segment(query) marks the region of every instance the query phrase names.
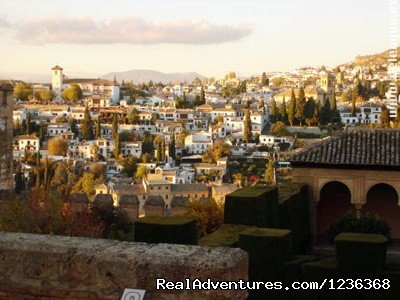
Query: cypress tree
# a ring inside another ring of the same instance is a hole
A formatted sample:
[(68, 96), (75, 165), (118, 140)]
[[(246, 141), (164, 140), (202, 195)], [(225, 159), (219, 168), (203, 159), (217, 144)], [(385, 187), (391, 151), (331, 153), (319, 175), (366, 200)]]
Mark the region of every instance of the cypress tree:
[(174, 161), (176, 158), (176, 151), (175, 138), (175, 134), (172, 134), (170, 146), (169, 144), (169, 155)]
[(48, 166), (49, 168), (48, 163), (48, 157), (46, 156), (45, 158), (44, 173), (43, 185), (45, 189), (47, 189), (48, 179), (49, 179), (48, 176), (48, 171), (49, 173)]
[(296, 100), (295, 94), (293, 89), (292, 88), (291, 95), (291, 96), (288, 108), (288, 119), (290, 126), (293, 126), (295, 119)]
[(299, 91), (298, 98), (296, 102), (296, 114), (295, 114), (300, 123), (300, 126), (302, 126), (302, 122), (304, 118), (304, 109), (306, 101), (305, 93), (303, 87), (301, 87)]
[(115, 112), (113, 116), (112, 129), (112, 135), (115, 140), (118, 134), (118, 122), (117, 115)]
[(276, 122), (278, 117), (277, 106), (275, 99), (273, 99), (271, 103), (271, 108), (269, 113), (270, 119), (271, 122), (274, 123)]
[(337, 109), (337, 104), (336, 95), (334, 92), (331, 99), (331, 103), (330, 107), (332, 111)]
[(263, 72), (262, 75), (261, 82), (261, 86), (268, 86), (268, 79), (265, 72)]
[(93, 122), (91, 118), (89, 110), (87, 105), (86, 104), (85, 110), (84, 117), (82, 125), (82, 138), (85, 140), (92, 140), (94, 139), (93, 126)]
[(119, 157), (120, 151), (120, 139), (119, 134), (116, 134), (115, 138), (114, 139), (114, 144), (115, 142), (114, 149), (114, 157), (117, 158)]
[(251, 141), (252, 135), (252, 127), (251, 123), (250, 110), (248, 109), (246, 109), (244, 122), (243, 123), (243, 138), (246, 143), (248, 143)]
[(157, 149), (156, 158), (157, 162), (160, 162), (162, 159), (162, 147), (161, 143), (162, 143), (160, 139), (157, 143)]
[(326, 98), (323, 106), (321, 109), (319, 116), (319, 122), (321, 125), (325, 125), (329, 123), (330, 121), (331, 114), (330, 107), (330, 103)]
[(101, 138), (101, 123), (100, 118), (101, 117), (97, 118), (96, 124), (95, 137), (97, 139)]
[(26, 134), (29, 135), (31, 134), (31, 117), (30, 113), (28, 113), (25, 121), (26, 125)]
[(163, 136), (161, 146), (161, 159), (164, 163), (166, 159), (166, 148), (165, 139)]
[(286, 106), (285, 98), (283, 98), (282, 104), (281, 104), (279, 112), (280, 116), (280, 118), (286, 125), (288, 122), (288, 118)]
[(201, 87), (200, 98), (200, 102), (201, 104), (205, 104), (206, 101), (205, 96), (205, 92), (203, 86)]

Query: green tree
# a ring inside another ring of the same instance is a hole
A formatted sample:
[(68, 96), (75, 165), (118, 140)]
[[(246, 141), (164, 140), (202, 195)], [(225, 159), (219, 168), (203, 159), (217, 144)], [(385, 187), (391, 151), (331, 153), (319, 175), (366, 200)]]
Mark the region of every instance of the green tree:
[(323, 125), (327, 125), (330, 121), (331, 117), (330, 102), (326, 98), (323, 106), (321, 109), (319, 116), (319, 124)]
[(147, 167), (144, 165), (139, 165), (137, 168), (135, 175), (135, 178), (140, 179), (146, 178), (148, 173)]
[(271, 132), (269, 133), (275, 136), (283, 136), (288, 134), (285, 123), (281, 122), (283, 121), (279, 121), (277, 122), (272, 124), (269, 131)]
[(31, 117), (30, 113), (28, 113), (25, 120), (26, 128), (26, 134), (29, 135), (31, 134)]
[(83, 94), (81, 87), (78, 84), (74, 83), (72, 83), (70, 87), (62, 92), (61, 96), (64, 100), (73, 101), (77, 101), (83, 98)]
[(382, 126), (385, 127), (390, 127), (390, 113), (389, 109), (385, 106), (383, 106), (382, 109), (380, 117)]
[(96, 121), (95, 137), (97, 139), (101, 138), (101, 124), (100, 117), (98, 117)]
[(205, 93), (203, 86), (201, 87), (200, 96), (200, 104), (204, 104), (206, 102)]
[(71, 132), (74, 133), (74, 134), (77, 138), (79, 135), (79, 131), (77, 126), (77, 122), (76, 119), (72, 118), (71, 118), (69, 122), (70, 124)]
[(51, 155), (64, 156), (67, 154), (68, 148), (68, 143), (66, 139), (64, 137), (60, 136), (56, 136), (48, 140), (48, 144), (47, 146), (48, 150)]
[(137, 109), (135, 108), (134, 108), (130, 110), (127, 115), (127, 119), (130, 125), (131, 124), (137, 124), (139, 121), (139, 113)]
[(279, 113), (280, 116), (279, 117), (286, 125), (288, 122), (288, 116), (286, 106), (285, 98), (284, 96), (281, 106), (280, 104)]
[(112, 129), (112, 135), (115, 140), (118, 134), (118, 123), (117, 114), (115, 113), (113, 114)]
[(119, 134), (116, 134), (114, 140), (114, 153), (113, 153), (115, 158), (118, 158), (120, 153), (120, 138)]
[(246, 109), (245, 116), (243, 123), (243, 138), (246, 143), (248, 143), (251, 141), (252, 135), (252, 127), (251, 120), (250, 109)]
[(169, 145), (169, 155), (174, 161), (176, 158), (176, 151), (175, 138), (175, 134), (172, 134), (171, 139), (171, 141)]
[(49, 102), (53, 99), (54, 95), (52, 92), (52, 91), (47, 90), (43, 89), (38, 92), (38, 95), (41, 101), (45, 102)]
[(316, 105), (314, 99), (311, 98), (307, 100), (304, 110), (304, 118), (308, 126), (309, 126), (316, 121), (314, 119), (315, 107)]
[(278, 117), (278, 110), (277, 105), (275, 99), (273, 99), (271, 103), (271, 107), (269, 112), (270, 122), (274, 123), (275, 122), (277, 121)]
[(157, 162), (160, 162), (162, 159), (162, 142), (160, 138), (157, 142), (156, 154), (156, 158)]
[(330, 107), (332, 111), (337, 110), (337, 106), (336, 93), (333, 93), (331, 100)]
[(305, 94), (303, 87), (302, 87), (299, 89), (298, 98), (296, 102), (296, 114), (295, 114), (300, 123), (300, 126), (302, 126), (302, 124), (304, 117), (304, 108), (306, 103), (306, 99)]
[(268, 164), (267, 162), (266, 167), (264, 175), (264, 179), (267, 183), (274, 184), (275, 184), (275, 174), (274, 161), (273, 159), (269, 159)]
[(88, 197), (94, 194), (95, 190), (95, 187), (102, 182), (102, 178), (101, 180), (100, 178), (96, 180), (94, 174), (89, 172), (88, 173), (84, 173), (79, 179), (74, 186), (72, 190), (72, 193), (85, 193)]
[(33, 94), (33, 91), (30, 85), (23, 83), (17, 83), (14, 88), (14, 90), (13, 94), (15, 99), (23, 101), (27, 101), (29, 96)]
[(92, 140), (94, 139), (93, 126), (93, 122), (91, 117), (90, 114), (88, 106), (86, 105), (84, 114), (84, 118), (82, 124), (82, 138), (85, 140)]
[(288, 119), (290, 126), (293, 126), (295, 119), (296, 101), (296, 99), (295, 94), (293, 88), (291, 91), (291, 96), (290, 101), (288, 107)]
[(261, 86), (267, 86), (269, 85), (269, 81), (268, 77), (267, 77), (265, 72), (262, 73), (261, 82)]

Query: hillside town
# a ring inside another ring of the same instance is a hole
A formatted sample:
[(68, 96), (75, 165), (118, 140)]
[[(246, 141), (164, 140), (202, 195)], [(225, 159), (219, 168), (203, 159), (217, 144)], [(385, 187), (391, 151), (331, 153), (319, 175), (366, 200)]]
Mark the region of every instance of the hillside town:
[[(190, 199), (213, 199), (223, 204), (226, 195), (244, 186), (250, 186), (260, 182), (275, 183), (291, 181), (291, 166), (288, 158), (306, 146), (323, 140), (335, 133), (354, 127), (383, 127), (397, 126), (397, 105), (389, 97), (388, 74), (382, 66), (363, 66), (343, 65), (333, 69), (308, 67), (289, 72), (266, 73), (248, 78), (240, 78), (232, 71), (221, 79), (196, 79), (192, 82), (161, 83), (149, 82), (135, 85), (131, 82), (101, 79), (68, 78), (68, 71), (57, 65), (50, 69), (50, 83), (38, 83), (2, 80), (2, 85), (12, 85), (15, 103), (12, 117), (14, 125), (13, 133), (14, 189), (20, 193), (34, 186), (47, 185), (57, 187), (63, 184), (63, 193), (76, 201), (78, 194), (86, 202), (96, 198), (111, 201), (115, 207), (126, 207), (133, 221), (141, 216), (156, 215), (183, 214)], [(129, 208), (133, 202), (136, 206), (133, 210)]]

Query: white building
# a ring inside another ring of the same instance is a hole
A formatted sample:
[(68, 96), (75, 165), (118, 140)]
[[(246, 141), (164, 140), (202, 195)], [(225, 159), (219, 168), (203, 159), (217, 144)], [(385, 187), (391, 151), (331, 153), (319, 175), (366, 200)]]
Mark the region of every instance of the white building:
[(39, 151), (40, 147), (39, 138), (34, 135), (19, 135), (14, 138), (14, 143), (13, 147), (14, 151), (20, 151), (24, 152), (26, 151), (32, 153)]
[(201, 154), (205, 153), (208, 148), (212, 146), (212, 134), (209, 132), (204, 131), (200, 131), (198, 132), (192, 133), (185, 137), (185, 148), (188, 152), (190, 154)]
[(120, 96), (120, 90), (119, 86), (111, 81), (102, 79), (67, 79), (63, 73), (63, 69), (59, 66), (56, 66), (51, 69), (51, 76), (52, 90), (55, 95), (56, 100), (62, 100), (61, 95), (64, 90), (67, 89), (74, 83), (78, 84), (81, 88), (83, 93), (83, 97), (102, 96), (106, 96), (110, 98), (113, 103), (118, 103)]
[(70, 125), (67, 123), (52, 123), (47, 125), (47, 136), (49, 137), (53, 137), (62, 135), (66, 134), (70, 132)]

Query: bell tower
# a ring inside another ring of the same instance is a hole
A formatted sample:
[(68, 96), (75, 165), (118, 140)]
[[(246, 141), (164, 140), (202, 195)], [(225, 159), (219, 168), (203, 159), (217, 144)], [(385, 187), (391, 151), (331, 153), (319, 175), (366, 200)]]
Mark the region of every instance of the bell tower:
[(61, 96), (63, 80), (63, 69), (59, 66), (57, 65), (50, 70), (52, 70), (51, 75), (52, 90), (55, 96), (56, 101), (57, 100), (61, 100)]

